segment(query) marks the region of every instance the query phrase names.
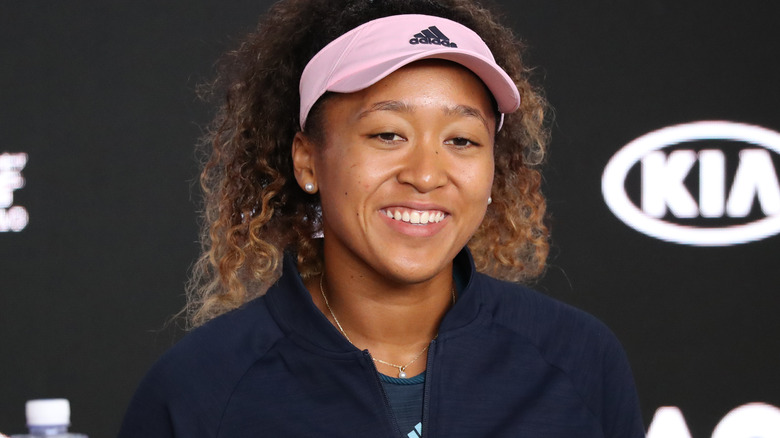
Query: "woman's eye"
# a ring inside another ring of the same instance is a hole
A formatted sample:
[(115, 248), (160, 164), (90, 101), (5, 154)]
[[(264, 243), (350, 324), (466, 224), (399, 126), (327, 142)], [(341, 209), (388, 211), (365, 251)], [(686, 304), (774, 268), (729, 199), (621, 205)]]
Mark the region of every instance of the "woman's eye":
[(389, 132), (385, 132), (387, 133), (380, 133), (375, 135), (376, 138), (378, 138), (383, 141), (387, 142), (391, 142), (402, 141), (403, 139), (404, 138), (395, 133)]
[(443, 143), (455, 146), (460, 147), (479, 146), (479, 144), (472, 141), (466, 138), (460, 137), (456, 137), (449, 140), (447, 140)]

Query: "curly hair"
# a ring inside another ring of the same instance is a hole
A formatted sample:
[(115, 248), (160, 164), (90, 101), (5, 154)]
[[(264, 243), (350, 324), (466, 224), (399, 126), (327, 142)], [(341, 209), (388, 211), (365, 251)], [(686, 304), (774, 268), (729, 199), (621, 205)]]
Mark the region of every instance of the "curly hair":
[[(209, 85), (212, 95), (224, 97), (203, 143), (208, 157), (201, 175), (204, 203), (201, 243), (203, 253), (196, 263), (188, 287), (187, 321), (195, 327), (264, 293), (280, 274), (282, 253), (289, 248), (297, 253), (300, 274), (305, 278), (320, 273), (322, 266), (320, 241), (311, 237), (320, 230), (319, 196), (306, 194), (295, 182), (290, 147), (299, 129), (299, 100), (298, 85), (303, 68), (318, 51), (340, 35), (368, 21), (386, 16), (413, 13), (439, 16), (461, 23), (479, 34), (491, 50), (498, 64), (514, 79), (523, 100), (517, 113), (506, 115), (504, 126), (496, 135), (493, 201), (479, 229), (469, 242), (478, 270), (498, 278), (519, 282), (533, 280), (543, 272), (548, 251), (548, 231), (544, 223), (546, 203), (540, 189), (541, 176), (538, 168), (544, 158), (549, 134), (544, 122), (547, 104), (541, 92), (529, 82), (531, 70), (522, 62), (523, 46), (509, 29), (499, 24), (491, 11), (472, 0), (284, 0), (275, 3), (238, 48), (223, 56), (215, 81)], [(320, 105), (315, 105), (310, 117), (316, 122)]]

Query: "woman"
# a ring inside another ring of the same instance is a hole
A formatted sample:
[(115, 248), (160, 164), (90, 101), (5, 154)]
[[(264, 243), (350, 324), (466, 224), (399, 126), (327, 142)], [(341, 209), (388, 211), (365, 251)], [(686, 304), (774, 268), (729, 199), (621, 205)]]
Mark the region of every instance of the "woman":
[(207, 199), (204, 253), (198, 266), (188, 313), (195, 329), (161, 359), (145, 378), (129, 408), (120, 437), (358, 436), (363, 437), (635, 437), (644, 436), (631, 374), (620, 346), (607, 329), (590, 317), (514, 283), (540, 275), (548, 249), (538, 169), (547, 136), (543, 127), (544, 101), (529, 83), (514, 37), (478, 5), (466, 0), (362, 1), (289, 0), (277, 3), (238, 50), (229, 54), (220, 78), (227, 95), (209, 138), (213, 149), (202, 177)]

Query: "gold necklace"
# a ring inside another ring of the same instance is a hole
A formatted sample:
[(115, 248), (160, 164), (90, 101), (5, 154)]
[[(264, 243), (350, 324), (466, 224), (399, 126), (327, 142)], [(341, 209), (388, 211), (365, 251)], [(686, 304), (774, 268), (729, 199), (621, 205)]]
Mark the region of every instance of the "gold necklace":
[[(428, 349), (430, 344), (427, 344), (420, 352), (415, 355), (413, 359), (404, 365), (400, 365), (392, 363), (371, 356), (373, 361), (399, 369), (398, 378), (407, 379), (406, 369), (418, 359)], [(324, 273), (320, 277), (319, 283), (322, 296), (326, 306), (340, 331), (347, 341), (351, 343), (354, 347), (354, 344), (344, 330), (332, 309), (326, 296), (323, 283)], [(455, 300), (455, 295), (454, 284), (451, 290), (452, 302), (454, 306)], [(438, 332), (433, 338), (434, 340), (438, 337)]]

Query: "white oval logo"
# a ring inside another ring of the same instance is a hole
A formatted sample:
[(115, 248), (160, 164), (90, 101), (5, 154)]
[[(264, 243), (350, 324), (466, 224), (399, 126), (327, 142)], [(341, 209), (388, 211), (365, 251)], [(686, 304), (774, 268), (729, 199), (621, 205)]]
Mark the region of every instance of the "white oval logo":
[[(701, 246), (726, 246), (754, 241), (780, 233), (780, 186), (771, 153), (780, 154), (780, 133), (757, 126), (725, 121), (703, 121), (668, 127), (646, 134), (627, 144), (609, 160), (602, 177), (602, 193), (609, 208), (620, 220), (640, 232), (659, 239), (682, 244)], [(667, 155), (663, 150), (688, 143), (708, 140), (746, 143), (750, 147), (740, 150), (738, 161), (732, 176), (727, 175), (726, 156), (722, 150), (705, 148), (693, 149), (677, 148)], [(664, 219), (668, 215), (685, 220), (696, 218), (746, 218), (759, 207), (763, 217), (747, 223), (717, 227), (705, 227), (674, 223)], [(626, 179), (637, 164), (641, 166), (641, 208), (632, 202), (626, 190)], [(698, 167), (698, 194), (692, 195), (686, 184), (694, 165)]]

